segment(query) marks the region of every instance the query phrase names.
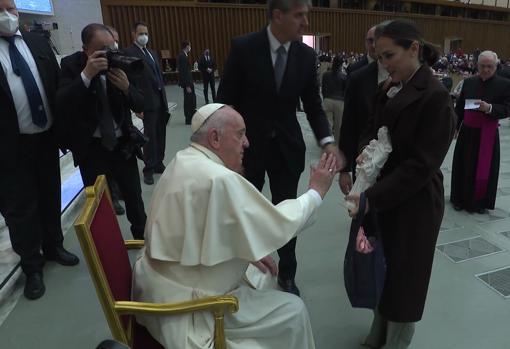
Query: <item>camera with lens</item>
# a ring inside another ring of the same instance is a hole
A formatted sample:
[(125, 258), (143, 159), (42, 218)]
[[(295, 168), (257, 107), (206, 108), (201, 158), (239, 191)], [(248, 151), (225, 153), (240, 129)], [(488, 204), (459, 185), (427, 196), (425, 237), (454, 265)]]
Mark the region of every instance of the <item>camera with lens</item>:
[(128, 131), (127, 136), (124, 142), (120, 146), (120, 151), (123, 155), (125, 159), (129, 159), (133, 154), (142, 161), (143, 159), (143, 155), (142, 148), (150, 139), (142, 133), (136, 126), (132, 125), (128, 125)]
[(122, 70), (127, 74), (139, 74), (143, 71), (144, 67), (143, 61), (141, 58), (129, 56), (125, 55), (121, 50), (112, 49), (108, 47), (105, 47), (106, 57), (108, 64), (108, 69), (114, 68), (118, 68)]

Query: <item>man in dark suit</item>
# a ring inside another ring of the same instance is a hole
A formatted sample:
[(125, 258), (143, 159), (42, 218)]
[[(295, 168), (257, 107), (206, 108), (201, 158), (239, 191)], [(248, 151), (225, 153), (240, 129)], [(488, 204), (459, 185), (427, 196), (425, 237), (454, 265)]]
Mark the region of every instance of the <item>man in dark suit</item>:
[(372, 27), (367, 33), (365, 42), (368, 55), (371, 58), (372, 62), (352, 72), (348, 79), (344, 99), (344, 109), (340, 133), (339, 146), (340, 151), (345, 155), (346, 161), (346, 165), (344, 169), (340, 174), (339, 182), (341, 191), (347, 195), (352, 186), (352, 181), (355, 176), (356, 158), (358, 155), (358, 146), (361, 135), (367, 123), (368, 118), (373, 114), (375, 99), (379, 84), (388, 78), (388, 73), (382, 66), (378, 64), (375, 53), (374, 38), (375, 27)]
[(143, 71), (142, 82), (141, 87), (144, 93), (145, 100), (143, 113), (139, 114), (143, 120), (145, 135), (150, 139), (144, 146), (144, 158), (145, 166), (143, 170), (144, 178), (144, 183), (150, 185), (154, 184), (153, 173), (163, 173), (165, 169), (163, 162), (164, 158), (166, 141), (166, 128), (169, 118), (168, 106), (159, 56), (154, 51), (147, 48), (147, 43), (149, 39), (148, 28), (146, 24), (142, 22), (136, 22), (132, 28), (132, 33), (134, 42), (132, 46), (124, 50), (127, 55), (137, 57), (143, 59), (145, 67)]
[(198, 67), (201, 72), (203, 81), (204, 91), (204, 95), (206, 104), (209, 104), (208, 93), (209, 84), (211, 88), (212, 99), (214, 103), (216, 100), (215, 80), (214, 73), (216, 68), (216, 64), (215, 60), (211, 57), (209, 49), (205, 49), (204, 54), (199, 58)]
[(13, 0), (0, 0), (0, 103), (1, 107), (0, 128), (0, 159), (0, 212), (4, 217), (8, 228), (13, 249), (21, 257), (21, 267), (26, 276), (24, 294), (27, 299), (38, 299), (44, 294), (43, 267), (45, 260), (53, 260), (62, 265), (74, 265), (79, 262), (78, 258), (63, 248), (63, 235), (61, 227), (61, 191), (58, 143), (54, 134), (55, 116), (55, 93), (59, 75), (59, 67), (51, 48), (43, 38), (35, 34), (18, 31), (18, 13)]
[(184, 41), (181, 46), (182, 51), (179, 54), (177, 63), (178, 67), (179, 75), (179, 79), (178, 83), (181, 88), (183, 88), (184, 100), (184, 105), (185, 123), (190, 126), (192, 117), (195, 112), (196, 108), (196, 97), (194, 88), (194, 84), (192, 76), (191, 69), (188, 58), (189, 53), (191, 50), (191, 46), (189, 42)]
[[(233, 106), (244, 117), (250, 146), (244, 153), (245, 177), (262, 191), (266, 171), (269, 177), (273, 203), (277, 204), (285, 199), (296, 198), (299, 178), (304, 169), (305, 157), (305, 145), (296, 113), (297, 100), (301, 98), (310, 125), (318, 142), (327, 153), (335, 153), (341, 166), (340, 156), (335, 145), (326, 116), (322, 107), (317, 76), (316, 55), (312, 49), (299, 41), (308, 26), (309, 1), (296, 0), (282, 1), (269, 0), (268, 4), (269, 26), (259, 31), (233, 40), (218, 91), (218, 101)], [(280, 257), (278, 283), (283, 290), (299, 295), (299, 291), (294, 282), (297, 265), (295, 250), (296, 238), (277, 251)]]
[(374, 37), (375, 33), (375, 25), (368, 30), (365, 38), (365, 42), (366, 54), (356, 62), (347, 66), (346, 71), (348, 76), (355, 71), (367, 65), (375, 60), (377, 60), (375, 52), (375, 47), (374, 45), (375, 41)]
[(93, 185), (98, 175), (106, 174), (107, 178), (113, 177), (118, 184), (125, 200), (127, 217), (131, 225), (131, 231), (135, 239), (143, 239), (146, 216), (141, 195), (141, 188), (135, 152), (137, 146), (133, 140), (134, 127), (132, 123), (130, 109), (139, 113), (144, 109), (144, 97), (142, 91), (137, 88), (123, 70), (116, 68), (109, 68), (105, 48), (113, 48), (114, 40), (110, 31), (103, 24), (89, 24), (83, 29), (81, 34), (84, 51), (77, 52), (63, 59), (61, 63), (62, 72), (57, 94), (57, 102), (61, 123), (60, 128), (63, 141), (72, 152), (75, 164), (79, 166), (83, 181), (86, 186)]

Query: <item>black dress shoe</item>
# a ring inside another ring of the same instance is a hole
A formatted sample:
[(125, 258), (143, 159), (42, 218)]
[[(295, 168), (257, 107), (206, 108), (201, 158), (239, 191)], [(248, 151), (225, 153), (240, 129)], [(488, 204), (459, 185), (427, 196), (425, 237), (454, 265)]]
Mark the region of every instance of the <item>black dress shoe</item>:
[(45, 252), (44, 254), (46, 259), (50, 261), (54, 261), (59, 264), (66, 266), (73, 266), (78, 264), (79, 262), (79, 258), (75, 255), (69, 252), (62, 247), (57, 247), (51, 252)]
[(278, 278), (278, 284), (282, 291), (290, 293), (300, 297), (300, 292), (293, 279), (286, 279), (286, 280)]
[(45, 292), (45, 286), (43, 280), (43, 276), (42, 272), (37, 272), (26, 275), (26, 281), (24, 289), (24, 295), (27, 299), (34, 300), (39, 298), (43, 296)]
[(162, 174), (165, 170), (166, 169), (165, 165), (161, 164), (159, 165), (155, 168), (155, 173)]
[(144, 174), (144, 176), (143, 180), (145, 184), (149, 185), (153, 185), (154, 183), (154, 179), (152, 174)]
[(125, 210), (118, 200), (113, 200), (113, 207), (116, 214), (117, 215), (123, 215), (125, 214)]

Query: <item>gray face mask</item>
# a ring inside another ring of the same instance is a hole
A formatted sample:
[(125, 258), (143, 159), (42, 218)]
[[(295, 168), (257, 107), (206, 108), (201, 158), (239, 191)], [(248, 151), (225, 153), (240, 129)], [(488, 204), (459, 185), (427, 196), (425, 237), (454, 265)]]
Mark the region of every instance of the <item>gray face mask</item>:
[(140, 34), (142, 35), (138, 35), (137, 40), (136, 38), (137, 43), (141, 46), (145, 46), (148, 42), (149, 38), (148, 39), (148, 34)]
[(19, 25), (19, 19), (17, 15), (12, 14), (6, 10), (2, 11), (4, 12), (0, 12), (0, 33), (10, 34), (14, 34), (17, 32)]

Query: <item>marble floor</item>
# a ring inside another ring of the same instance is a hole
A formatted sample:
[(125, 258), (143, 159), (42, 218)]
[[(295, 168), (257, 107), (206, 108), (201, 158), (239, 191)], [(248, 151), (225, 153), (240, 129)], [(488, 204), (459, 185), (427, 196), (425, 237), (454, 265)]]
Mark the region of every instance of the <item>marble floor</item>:
[[(501, 268), (510, 267), (510, 156), (510, 126), (505, 119), (500, 127), (501, 147), (501, 169), (496, 209), (485, 215), (457, 212), (447, 205), (438, 243), (424, 318), (417, 326), (411, 349), (509, 349), (508, 322), (510, 318), (510, 272)], [(92, 349), (103, 339), (111, 337), (83, 260), (77, 267), (68, 268), (49, 262), (45, 268), (46, 294), (41, 300), (29, 301), (20, 296), (23, 278), (13, 281), (8, 295), (0, 298), (0, 347), (16, 349), (41, 348), (61, 348)], [(335, 185), (326, 198), (319, 212), (316, 224), (299, 236), (297, 248), (298, 262), (297, 281), (310, 314), (317, 349), (358, 348), (370, 325), (371, 311), (350, 308), (343, 284), (342, 268), (350, 221), (339, 188)], [(178, 102), (168, 129), (165, 164), (169, 162), (176, 152), (187, 145), (190, 134), (189, 127), (185, 125), (182, 108), (182, 90), (175, 86), (167, 86), (168, 100)], [(298, 114), (307, 145), (307, 164), (315, 162), (320, 154), (304, 114)], [(78, 255), (83, 256), (72, 227), (64, 226), (67, 230), (65, 246)], [(445, 196), (449, 195), (453, 144), (443, 166), (445, 177)], [(147, 207), (154, 187), (142, 183), (143, 197)], [(119, 220), (126, 238), (130, 237), (126, 217), (120, 215)], [(299, 192), (306, 190), (309, 173), (305, 172), (301, 179)], [(198, 105), (203, 104), (202, 85), (196, 85)], [(6, 256), (0, 240), (0, 262)], [(79, 196), (73, 205), (78, 208), (81, 204)], [(500, 273), (486, 275), (485, 273), (500, 269)], [(6, 310), (5, 304), (10, 305), (10, 310)]]

